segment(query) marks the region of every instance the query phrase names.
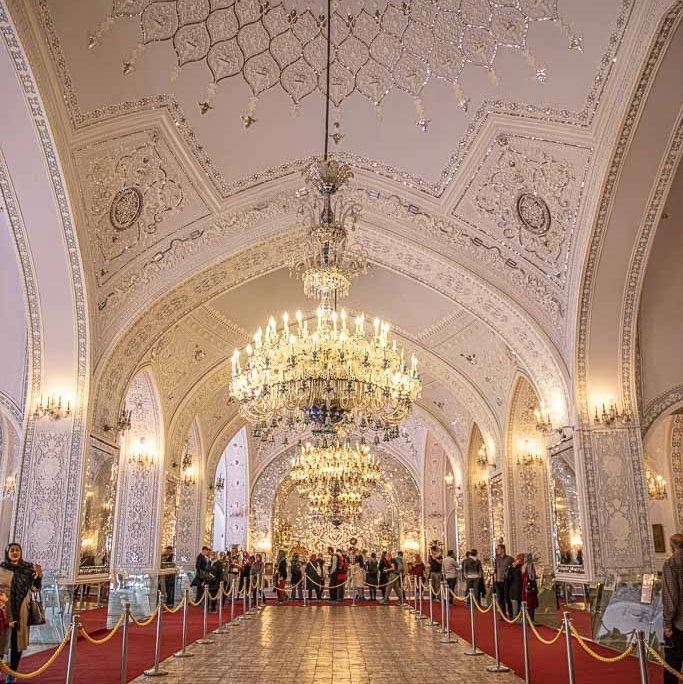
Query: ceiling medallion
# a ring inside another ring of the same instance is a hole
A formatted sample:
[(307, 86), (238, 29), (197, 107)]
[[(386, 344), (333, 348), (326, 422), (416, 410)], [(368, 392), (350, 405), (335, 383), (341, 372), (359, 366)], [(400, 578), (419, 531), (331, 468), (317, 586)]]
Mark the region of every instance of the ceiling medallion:
[(111, 204), (109, 214), (110, 221), (115, 230), (120, 231), (128, 230), (139, 218), (142, 212), (143, 206), (143, 196), (139, 189), (135, 187), (129, 187), (121, 190), (116, 194)]
[(516, 203), (516, 209), (519, 220), (528, 231), (537, 236), (543, 236), (549, 231), (551, 223), (551, 216), (550, 211), (545, 201), (537, 195), (533, 193), (523, 192), (518, 197)]

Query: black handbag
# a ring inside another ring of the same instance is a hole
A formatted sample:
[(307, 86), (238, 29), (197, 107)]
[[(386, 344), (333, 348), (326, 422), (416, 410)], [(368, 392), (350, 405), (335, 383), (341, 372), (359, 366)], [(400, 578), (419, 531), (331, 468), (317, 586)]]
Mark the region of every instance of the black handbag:
[(33, 592), (29, 601), (28, 608), (28, 622), (29, 626), (34, 626), (46, 624), (46, 618), (41, 596), (40, 592)]

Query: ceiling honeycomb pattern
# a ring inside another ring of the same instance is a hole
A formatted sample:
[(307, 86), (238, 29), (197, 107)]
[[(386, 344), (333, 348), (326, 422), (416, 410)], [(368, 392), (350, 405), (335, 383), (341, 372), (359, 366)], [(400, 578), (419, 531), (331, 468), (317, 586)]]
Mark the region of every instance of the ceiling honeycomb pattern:
[[(420, 95), (431, 79), (442, 79), (452, 85), (460, 106), (466, 110), (468, 101), (459, 81), (467, 64), (486, 69), (495, 83), (495, 60), (502, 46), (521, 51), (535, 79), (545, 81), (547, 73), (527, 47), (527, 35), (532, 22), (550, 21), (558, 24), (571, 49), (582, 50), (582, 40), (560, 16), (556, 0), (410, 0), (400, 3), (390, 2), (345, 9), (342, 2), (333, 2), (331, 34), (332, 38), (330, 97), (336, 108), (355, 92), (379, 106), (386, 95), (396, 89), (415, 99), (419, 126), (427, 127)], [(316, 91), (324, 94), (327, 20), (323, 9), (298, 9), (286, 3), (263, 0), (114, 0), (111, 13), (89, 37), (89, 47), (95, 47), (120, 17), (138, 17), (142, 39), (123, 63), (124, 73), (130, 73), (148, 45), (160, 42), (171, 43), (177, 57), (172, 77), (188, 64), (203, 62), (210, 73), (206, 100), (198, 103), (203, 114), (210, 109), (220, 81), (240, 76), (248, 85), (253, 95), (243, 120), (246, 127), (253, 123), (257, 97), (271, 88), (281, 87), (296, 105)]]

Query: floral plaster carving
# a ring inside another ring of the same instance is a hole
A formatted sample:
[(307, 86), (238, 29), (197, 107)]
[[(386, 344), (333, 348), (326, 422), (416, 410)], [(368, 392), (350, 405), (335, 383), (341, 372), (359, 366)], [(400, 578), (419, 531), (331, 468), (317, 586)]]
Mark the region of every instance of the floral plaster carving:
[(641, 426), (643, 437), (655, 422), (657, 418), (673, 407), (683, 402), (683, 384), (672, 388), (665, 393), (659, 396), (649, 404), (648, 404), (643, 413), (641, 420)]
[[(186, 435), (188, 451), (192, 456), (195, 473), (195, 480), (193, 484), (186, 483), (181, 480), (179, 488), (177, 523), (177, 534), (175, 542), (176, 558), (177, 563), (193, 563), (201, 545), (202, 535), (200, 501), (201, 494), (204, 490), (205, 471), (203, 467), (204, 457), (201, 447), (200, 432), (198, 423), (195, 419)], [(171, 456), (180, 462), (182, 454)], [(209, 472), (208, 477), (212, 477)]]
[[(158, 541), (161, 531), (161, 516), (164, 464), (163, 441), (163, 421), (154, 386), (154, 382), (149, 370), (143, 370), (137, 374), (131, 383), (126, 396), (126, 404), (131, 411), (131, 428), (127, 433), (121, 454), (113, 558), (113, 568), (150, 572), (156, 570), (159, 556)], [(153, 462), (151, 466), (142, 465), (136, 461), (130, 462), (129, 458), (138, 448), (143, 438), (145, 447), (153, 453)]]
[(676, 529), (683, 527), (683, 416), (679, 415), (672, 416), (671, 435), (671, 471), (673, 476), (673, 480), (672, 484), (673, 494), (672, 498), (673, 502), (674, 513), (676, 517)]
[(471, 548), (476, 548), (482, 560), (490, 559), (492, 548), (492, 543), (490, 531), (490, 518), (488, 472), (488, 468), (482, 468), (477, 462), (478, 451), (484, 443), (481, 433), (475, 423), (471, 432), (468, 452), (466, 486), (466, 497), (467, 545)]
[(524, 377), (520, 377), (515, 384), (511, 401), (507, 433), (505, 463), (503, 473), (507, 488), (507, 501), (509, 513), (510, 547), (518, 551), (529, 552), (539, 559), (539, 564), (551, 567), (553, 558), (551, 529), (550, 492), (547, 465), (545, 457), (542, 464), (534, 463), (527, 465), (517, 459), (523, 459), (527, 449), (526, 442), (535, 444), (542, 448), (542, 438), (536, 429), (534, 413), (540, 402), (532, 386)]
[(455, 205), (453, 214), (472, 228), (514, 253), (516, 257), (534, 265), (538, 271), (564, 287), (578, 211), (582, 199), (583, 187), (591, 158), (592, 149), (582, 145), (563, 143), (537, 138), (500, 133), (489, 147), (476, 173)]
[[(375, 160), (355, 155), (344, 155), (356, 166), (412, 186), (428, 194), (440, 196), (448, 185), (491, 114), (506, 114), (516, 117), (523, 116), (531, 120), (557, 122), (579, 127), (588, 127), (592, 123), (601, 95), (613, 68), (613, 60), (618, 50), (633, 7), (632, 0), (625, 0), (607, 42), (608, 47), (602, 58), (583, 108), (575, 111), (528, 103), (506, 102), (499, 99), (485, 100), (474, 115), (463, 137), (437, 182), (431, 182)], [(200, 143), (185, 114), (172, 95), (154, 95), (137, 100), (98, 108), (87, 112), (82, 111), (54, 25), (47, 0), (39, 0), (37, 13), (61, 86), (69, 116), (76, 129), (126, 113), (161, 107), (168, 112), (184, 141), (217, 189), (226, 196), (245, 188), (297, 171), (307, 160), (298, 160), (233, 183), (228, 183)], [(472, 28), (463, 33), (459, 29), (456, 35), (465, 42), (457, 50), (463, 54), (444, 71), (446, 63), (431, 72), (432, 76), (451, 80), (458, 74), (462, 64), (468, 59), (475, 65), (485, 68), (492, 66), (496, 50), (491, 51), (491, 44), (506, 43), (500, 32), (502, 26), (507, 26), (503, 33), (517, 34), (518, 38), (509, 43), (533, 60), (519, 43), (519, 37), (526, 32), (526, 22), (512, 21), (500, 21), (497, 14), (495, 20), (497, 28), (493, 28), (494, 14), (487, 15), (484, 28)], [(420, 62), (409, 68), (407, 63), (412, 59), (409, 48), (407, 56), (399, 61), (391, 61), (393, 68), (381, 67), (381, 75), (375, 74), (372, 78), (373, 88), (381, 86), (387, 76), (396, 69), (401, 75), (398, 80), (411, 76), (408, 81), (401, 81), (411, 94), (417, 89), (421, 90), (424, 84), (420, 74), (424, 74), (425, 64)], [(345, 63), (340, 57), (335, 73), (340, 80), (335, 82), (335, 89), (345, 92), (343, 84), (351, 85), (349, 69), (361, 69), (357, 65)], [(298, 66), (308, 70), (318, 57), (309, 56), (292, 64), (280, 64), (275, 60), (278, 71), (285, 68), (292, 76)], [(455, 22), (463, 28), (476, 16), (466, 11), (467, 20), (458, 19), (458, 9), (454, 6), (452, 11), (445, 7), (444, 16), (456, 17)], [(298, 88), (304, 86), (304, 92), (318, 88), (318, 80), (304, 79), (303, 84), (298, 78), (290, 82)], [(421, 14), (413, 15), (412, 10), (409, 14), (417, 32), (420, 26), (431, 26), (432, 22)], [(273, 64), (269, 49), (257, 58), (269, 64), (257, 70), (266, 74), (272, 73)], [(223, 26), (226, 16), (224, 8), (216, 6), (200, 22), (201, 27), (210, 13), (217, 14), (222, 18), (211, 21)], [(205, 45), (206, 35), (211, 35), (208, 26), (204, 29), (184, 26), (183, 31), (208, 31), (201, 40), (191, 40), (183, 44)], [(548, 4), (540, 12), (532, 11), (533, 21), (545, 13), (554, 16), (557, 9)], [(350, 35), (350, 31), (342, 27), (342, 38), (347, 44), (344, 49), (350, 49), (355, 38)], [(520, 19), (516, 8), (500, 6), (496, 12), (510, 12)], [(279, 40), (294, 33), (295, 42), (287, 38), (292, 50), (299, 39), (290, 28)], [(391, 31), (385, 34), (382, 30), (382, 40), (396, 41), (397, 35)], [(145, 5), (135, 5), (134, 14), (143, 14)], [(439, 51), (430, 50), (431, 58), (439, 62)], [(400, 17), (401, 13), (392, 3), (387, 3), (393, 7), (392, 16)], [(366, 16), (358, 27), (366, 25), (373, 26), (374, 16), (368, 25)], [(421, 12), (432, 4), (420, 3)], [(579, 44), (568, 38), (568, 43), (578, 48)], [(458, 99), (463, 107), (468, 106), (465, 99)], [(148, 11), (161, 9), (163, 2)], [(365, 94), (372, 99), (373, 93), (367, 89)], [(231, 38), (223, 45), (232, 45)], [(376, 61), (379, 55), (369, 56)], [(435, 12), (427, 9), (428, 16)]]
[(79, 148), (73, 153), (79, 173), (94, 269), (98, 285), (103, 286), (129, 261), (145, 250), (153, 247), (181, 225), (193, 222), (207, 212), (182, 168), (158, 129), (149, 129)]
[(446, 514), (444, 484), (447, 460), (445, 449), (431, 437), (427, 440), (424, 458), (424, 478), (423, 482), (424, 500), (424, 527), (427, 541), (440, 540), (446, 543), (445, 532)]

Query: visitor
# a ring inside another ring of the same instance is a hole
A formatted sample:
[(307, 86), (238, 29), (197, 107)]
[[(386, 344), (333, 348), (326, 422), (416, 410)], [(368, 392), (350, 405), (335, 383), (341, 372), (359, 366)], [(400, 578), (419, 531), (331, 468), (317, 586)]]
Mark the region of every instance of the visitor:
[(347, 559), (342, 550), (338, 548), (336, 552), (337, 562), (337, 584), (339, 585), (337, 589), (337, 602), (344, 602), (344, 586), (348, 578), (348, 572), (349, 568)]
[[(671, 556), (664, 562), (662, 570), (662, 589), (663, 623), (665, 641), (664, 648), (664, 656), (667, 664), (674, 670), (680, 673), (683, 662), (683, 534), (677, 533), (670, 538)], [(664, 670), (664, 684), (677, 684), (678, 680), (677, 676)]]
[[(15, 672), (18, 668), (22, 654), (29, 644), (29, 605), (32, 591), (40, 591), (42, 580), (42, 567), (38, 564), (32, 564), (24, 560), (21, 546), (17, 543), (10, 543), (6, 549), (4, 561), (0, 565), (0, 584), (10, 588), (9, 599), (7, 606), (7, 613), (8, 623), (14, 623), (9, 632), (10, 654), (9, 667)], [(7, 675), (6, 682), (16, 682), (15, 677)]]
[(385, 604), (389, 602), (392, 589), (395, 592), (398, 599), (397, 605), (402, 606), (404, 603), (404, 596), (400, 581), (399, 564), (397, 558), (390, 558), (390, 563), (387, 588), (386, 594), (380, 602), (381, 604)]
[(323, 578), (320, 572), (316, 554), (312, 554), (309, 559), (305, 567), (306, 583), (306, 588), (308, 592), (308, 598), (310, 602), (312, 599), (312, 592), (315, 591), (317, 603), (320, 603), (322, 599), (322, 588)]
[(274, 579), (277, 595), (277, 603), (279, 604), (286, 603), (287, 595), (285, 587), (287, 575), (287, 564), (286, 555), (284, 550), (278, 551), (276, 570), (274, 574)]
[(363, 556), (359, 553), (355, 558), (354, 562), (351, 568), (351, 581), (354, 592), (354, 601), (360, 601), (364, 600), (364, 592), (366, 577), (365, 570), (363, 566)]
[(480, 585), (483, 575), (483, 569), (481, 563), (478, 558), (478, 552), (475, 548), (470, 551), (468, 551), (462, 565), (464, 578), (466, 585), (467, 605), (469, 606), (470, 598), (470, 591), (471, 589), (478, 602), (481, 594)]
[(531, 554), (526, 554), (524, 563), (522, 567), (522, 601), (526, 603), (528, 614), (533, 622), (536, 610), (539, 604), (538, 590), (538, 586), (535, 567)]
[(431, 595), (432, 600), (439, 600), (440, 585), (442, 577), (442, 568), (443, 562), (442, 555), (437, 546), (433, 545), (430, 549), (429, 557), (430, 573)]
[[(166, 569), (173, 568), (174, 572), (164, 575), (164, 586), (165, 602), (168, 607), (173, 607), (174, 603), (176, 574), (175, 575), (175, 558), (173, 548), (172, 546), (166, 546), (161, 556), (161, 567)], [(161, 589), (161, 581), (159, 584)]]
[(494, 585), (493, 589), (497, 596), (501, 611), (510, 619), (512, 619), (512, 607), (507, 588), (506, 580), (508, 568), (512, 565), (514, 559), (506, 553), (506, 548), (504, 544), (498, 544), (496, 547), (496, 553), (494, 561)]
[(291, 560), (290, 567), (291, 600), (294, 601), (297, 595), (299, 600), (303, 600), (303, 592), (302, 571), (299, 553), (294, 553)]
[(379, 582), (379, 566), (375, 552), (372, 552), (365, 565), (366, 575), (366, 582), (369, 588), (369, 599), (375, 601), (377, 597), (377, 585)]
[(195, 575), (190, 585), (195, 588), (195, 602), (199, 601), (205, 588), (210, 582), (212, 577), (211, 570), (211, 558), (210, 560), (211, 549), (207, 546), (202, 546), (200, 553), (196, 558), (195, 569)]
[(211, 565), (211, 578), (208, 585), (210, 594), (210, 601), (209, 612), (216, 613), (217, 603), (219, 599), (218, 594), (223, 580), (223, 576), (225, 569), (225, 553), (220, 551), (216, 556)]
[(413, 562), (410, 569), (409, 574), (412, 577), (415, 585), (416, 592), (420, 582), (423, 582), (425, 578), (426, 567), (421, 558), (421, 554), (416, 554)]
[(10, 594), (10, 586), (0, 585), (0, 660), (1, 662), (9, 644), (10, 632), (15, 623), (13, 622), (10, 623), (7, 610), (7, 606)]
[[(257, 553), (252, 558), (251, 568), (252, 586), (252, 594), (254, 602), (255, 602), (259, 593), (263, 602), (265, 603), (265, 596), (263, 590), (263, 580), (264, 566), (261, 553)], [(226, 585), (226, 592), (227, 590), (227, 583)]]
[(387, 591), (387, 583), (391, 564), (389, 560), (387, 551), (383, 551), (380, 558), (378, 566), (379, 574), (379, 582), (381, 590), (382, 600), (386, 599)]
[(338, 589), (336, 585), (338, 584), (337, 572), (338, 566), (338, 558), (334, 551), (334, 547), (328, 547), (328, 553), (330, 557), (330, 562), (328, 568), (328, 583), (329, 601), (333, 603), (337, 601), (338, 593)]
[(512, 610), (510, 615), (511, 619), (516, 617), (521, 608), (522, 594), (522, 568), (525, 556), (524, 553), (518, 553), (514, 558), (513, 562), (507, 571), (506, 583), (507, 585), (507, 592), (510, 602)]
[(453, 594), (450, 592), (455, 592), (457, 577), (457, 573), (458, 569), (454, 551), (449, 549), (446, 556), (443, 560), (442, 568), (443, 576), (447, 583), (449, 592), (448, 597), (448, 601), (451, 605), (454, 603)]

